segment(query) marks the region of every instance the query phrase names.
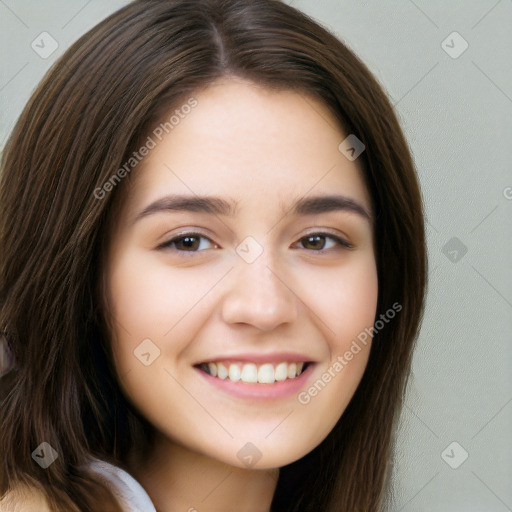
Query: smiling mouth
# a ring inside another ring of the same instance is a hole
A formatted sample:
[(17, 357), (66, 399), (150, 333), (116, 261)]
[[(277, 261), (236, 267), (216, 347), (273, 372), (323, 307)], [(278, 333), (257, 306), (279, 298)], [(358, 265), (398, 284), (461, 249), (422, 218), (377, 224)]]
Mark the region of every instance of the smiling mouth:
[(223, 380), (228, 380), (234, 382), (256, 383), (263, 384), (272, 384), (283, 381), (295, 379), (303, 373), (311, 362), (282, 362), (277, 364), (269, 363), (258, 364), (252, 363), (232, 362), (228, 363), (216, 362), (209, 362), (196, 365), (197, 368), (211, 376)]

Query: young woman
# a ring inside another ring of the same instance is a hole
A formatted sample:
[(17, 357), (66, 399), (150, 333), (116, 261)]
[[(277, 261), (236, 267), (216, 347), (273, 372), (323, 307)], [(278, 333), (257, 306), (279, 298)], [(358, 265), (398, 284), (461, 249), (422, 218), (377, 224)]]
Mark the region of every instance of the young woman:
[(385, 508), (394, 431), (421, 316), (426, 282), (426, 258), (421, 195), (411, 156), (390, 103), (369, 70), (340, 41), (302, 13), (277, 0), (152, 0), (131, 2), (78, 40), (55, 64), (32, 97), (12, 133), (3, 155), (0, 186), (0, 323), (12, 362), (1, 376), (0, 494), (2, 510), (123, 511), (376, 511)]

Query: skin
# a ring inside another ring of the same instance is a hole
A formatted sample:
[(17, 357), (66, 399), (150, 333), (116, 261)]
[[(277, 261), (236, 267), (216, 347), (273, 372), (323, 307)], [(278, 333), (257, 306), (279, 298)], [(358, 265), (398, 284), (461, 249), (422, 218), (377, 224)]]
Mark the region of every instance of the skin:
[[(192, 365), (228, 354), (286, 352), (306, 354), (316, 365), (301, 391), (306, 390), (348, 350), (358, 334), (374, 324), (378, 289), (371, 219), (347, 209), (309, 215), (292, 215), (292, 204), (304, 196), (338, 194), (350, 197), (371, 214), (372, 204), (357, 161), (349, 161), (337, 148), (346, 137), (328, 108), (314, 98), (290, 91), (273, 91), (239, 79), (227, 77), (194, 95), (199, 105), (163, 138), (130, 177), (130, 190), (110, 241), (106, 269), (108, 310), (115, 320), (112, 342), (116, 369), (123, 392), (156, 429), (155, 449), (134, 457), (131, 470), (147, 491), (159, 512), (180, 510), (217, 511), (269, 511), (280, 467), (299, 459), (319, 445), (337, 423), (359, 383), (367, 363), (371, 341), (307, 404), (300, 404), (296, 394), (276, 400), (250, 400), (226, 394), (209, 384)], [(219, 196), (237, 203), (236, 216), (182, 211), (162, 211), (134, 220), (152, 202), (168, 194)], [(148, 337), (161, 353), (148, 367), (134, 356), (135, 348)], [(256, 239), (263, 252), (249, 264), (235, 250), (248, 235)], [(184, 232), (200, 232), (201, 236), (193, 251), (180, 244), (162, 249), (161, 245)], [(248, 441), (257, 447), (262, 457), (248, 468), (236, 455)], [(342, 247), (329, 237), (308, 243), (307, 235), (326, 232), (347, 240), (353, 248)]]

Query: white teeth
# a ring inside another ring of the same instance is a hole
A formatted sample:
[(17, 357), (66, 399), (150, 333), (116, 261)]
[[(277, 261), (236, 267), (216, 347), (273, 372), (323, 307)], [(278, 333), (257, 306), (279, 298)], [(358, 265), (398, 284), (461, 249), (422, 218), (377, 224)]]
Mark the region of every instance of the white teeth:
[(275, 371), (275, 380), (278, 381), (282, 381), (286, 380), (287, 376), (287, 363), (283, 362), (285, 363), (280, 363), (276, 366)]
[(269, 363), (268, 364), (264, 364), (259, 368), (258, 373), (258, 382), (261, 383), (269, 383), (271, 384), (275, 382), (274, 371), (273, 365)]
[(231, 364), (229, 368), (229, 379), (232, 381), (236, 382), (240, 380), (241, 375), (240, 368), (235, 364)]
[(255, 364), (249, 363), (251, 364), (247, 364), (243, 365), (243, 368), (241, 374), (241, 379), (243, 382), (252, 383), (256, 383), (258, 380), (258, 372), (257, 368)]
[[(228, 376), (228, 371), (226, 367), (221, 363), (219, 363), (215, 366), (217, 366), (217, 376), (221, 379), (226, 379)], [(211, 363), (214, 364), (216, 363)]]
[(223, 380), (227, 379), (236, 382), (240, 381), (250, 383), (273, 384), (273, 383), (295, 378), (303, 373), (304, 363), (293, 363), (281, 362), (275, 366), (271, 363), (266, 363), (259, 365), (252, 363), (218, 363), (210, 362), (201, 364), (202, 369), (214, 377), (219, 378)]
[(217, 376), (217, 366), (213, 363), (209, 363), (208, 366), (209, 372), (213, 377)]

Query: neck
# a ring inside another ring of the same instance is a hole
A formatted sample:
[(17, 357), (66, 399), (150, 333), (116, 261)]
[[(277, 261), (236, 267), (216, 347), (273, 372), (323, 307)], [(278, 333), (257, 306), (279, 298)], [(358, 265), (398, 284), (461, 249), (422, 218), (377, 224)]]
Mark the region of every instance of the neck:
[(140, 455), (131, 464), (131, 471), (145, 489), (155, 505), (157, 512), (217, 512), (231, 510), (239, 512), (269, 512), (279, 473), (279, 469), (257, 470), (234, 467), (175, 444), (168, 440), (157, 438), (149, 454)]

